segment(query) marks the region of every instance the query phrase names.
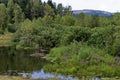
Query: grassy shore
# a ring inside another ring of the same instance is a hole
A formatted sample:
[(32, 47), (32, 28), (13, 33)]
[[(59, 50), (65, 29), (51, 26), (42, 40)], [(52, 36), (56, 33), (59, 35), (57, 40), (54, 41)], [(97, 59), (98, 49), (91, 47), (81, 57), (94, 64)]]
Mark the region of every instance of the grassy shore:
[(4, 76), (0, 75), (0, 80), (28, 80), (30, 79), (25, 79), (20, 77), (14, 76)]
[(12, 35), (14, 34), (11, 33), (7, 33), (3, 35), (0, 35), (0, 46), (11, 46), (12, 45), (11, 38), (12, 40)]
[(24, 78), (17, 76), (6, 76), (2, 75), (4, 76), (0, 75), (0, 80), (62, 80), (60, 79), (30, 79)]
[[(36, 80), (34, 79), (28, 79), (17, 76), (4, 76), (0, 75), (0, 80)], [(101, 78), (101, 80), (120, 80), (120, 79), (112, 78)], [(81, 79), (78, 80), (88, 80), (90, 79), (83, 78)], [(62, 80), (60, 79), (46, 79), (49, 80)], [(44, 79), (35, 79), (38, 80), (46, 80)]]

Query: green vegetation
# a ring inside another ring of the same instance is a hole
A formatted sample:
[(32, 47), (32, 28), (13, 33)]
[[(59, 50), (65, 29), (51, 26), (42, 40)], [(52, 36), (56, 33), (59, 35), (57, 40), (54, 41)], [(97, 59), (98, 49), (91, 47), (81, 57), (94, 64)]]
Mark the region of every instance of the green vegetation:
[[(63, 73), (67, 75), (72, 75), (76, 76), (76, 75), (80, 77), (79, 75), (84, 76), (94, 76), (92, 77), (96, 76), (107, 77), (105, 76), (110, 77), (119, 76), (118, 71), (119, 73), (120, 68), (118, 63), (116, 61), (114, 57), (108, 54), (107, 53), (105, 50), (100, 49), (90, 46), (92, 47), (85, 45), (87, 44), (79, 43), (72, 43), (71, 45), (64, 47), (54, 48), (49, 52), (51, 53), (46, 56), (48, 60), (51, 60), (49, 61), (54, 62), (54, 65), (51, 64), (51, 65), (45, 66), (45, 70), (49, 71), (53, 71), (59, 73)], [(47, 67), (49, 66), (49, 68)]]
[(7, 1), (9, 2), (1, 1), (0, 6), (0, 46), (13, 45), (17, 49), (28, 50), (32, 49), (36, 53), (40, 53), (40, 49), (43, 49), (48, 51), (48, 52), (44, 58), (45, 58), (52, 63), (43, 67), (47, 71), (58, 73), (67, 74), (80, 77), (83, 76), (89, 76), (110, 77), (119, 77), (120, 75), (120, 13), (116, 13), (112, 16), (109, 17), (94, 15), (85, 14), (81, 13), (78, 15), (74, 16), (71, 12), (71, 8), (70, 6), (64, 7), (60, 4), (56, 5), (51, 1), (53, 0), (48, 0), (48, 2), (41, 2), (41, 0), (9, 0)]

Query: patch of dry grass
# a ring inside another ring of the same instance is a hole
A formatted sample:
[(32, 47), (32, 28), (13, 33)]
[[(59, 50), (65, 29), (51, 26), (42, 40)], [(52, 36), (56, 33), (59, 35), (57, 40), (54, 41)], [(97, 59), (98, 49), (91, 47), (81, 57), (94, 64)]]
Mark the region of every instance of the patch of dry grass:
[(13, 43), (11, 42), (12, 36), (14, 34), (11, 33), (6, 33), (8, 34), (0, 35), (0, 46), (9, 46)]
[(2, 75), (4, 76), (0, 75), (0, 80), (62, 80), (60, 79), (52, 79), (54, 78), (50, 79), (30, 79), (24, 78), (17, 76), (6, 76)]
[(0, 76), (0, 80), (28, 80), (30, 79), (25, 79), (20, 77), (14, 76)]

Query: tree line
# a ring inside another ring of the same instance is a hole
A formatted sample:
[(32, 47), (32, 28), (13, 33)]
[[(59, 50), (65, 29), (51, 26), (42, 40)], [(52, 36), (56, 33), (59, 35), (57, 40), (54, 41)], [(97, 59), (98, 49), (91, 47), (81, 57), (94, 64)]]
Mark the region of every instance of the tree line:
[(63, 15), (63, 11), (67, 13), (67, 11), (71, 10), (71, 6), (68, 6), (64, 7), (60, 2), (57, 6), (55, 2), (52, 2), (52, 0), (48, 0), (47, 2), (43, 2), (40, 0), (1, 0), (0, 3), (4, 3), (6, 7), (10, 7), (10, 4), (12, 8), (14, 5), (15, 4), (19, 5), (19, 6), (22, 10), (23, 14), (24, 12), (25, 18), (32, 19), (40, 17), (43, 17), (45, 15), (50, 15), (54, 17), (56, 13), (57, 14)]
[(77, 76), (81, 75), (100, 76), (120, 76), (119, 72), (120, 70), (120, 38), (120, 13), (116, 13), (112, 16), (107, 17), (105, 16), (92, 15), (81, 13), (77, 15), (73, 15), (70, 10), (72, 10), (70, 6), (65, 7), (60, 4), (56, 5), (52, 0), (48, 0), (47, 2), (41, 2), (41, 0), (0, 0), (0, 35), (5, 34), (8, 32), (12, 33), (13, 35), (11, 40), (16, 49), (28, 50), (33, 49), (31, 50), (36, 50), (35, 53), (39, 53), (39, 49), (47, 49), (49, 54), (44, 58), (54, 63), (51, 65), (49, 65), (44, 68), (48, 71), (51, 70), (58, 73), (77, 75)]
[(22, 22), (26, 19), (32, 20), (35, 19), (47, 17), (51, 18), (56, 24), (60, 24), (70, 26), (79, 26), (90, 27), (94, 27), (110, 25), (119, 25), (120, 23), (120, 14), (118, 13), (114, 13), (116, 14), (110, 17), (101, 17), (97, 15), (96, 14), (91, 16), (92, 15), (81, 13), (78, 15), (73, 15), (72, 12), (72, 8), (73, 7), (69, 6), (64, 7), (60, 2), (57, 6), (55, 2), (52, 2), (52, 0), (48, 0), (47, 2), (43, 2), (40, 0), (0, 0), (0, 17), (0, 24), (1, 32), (0, 30), (1, 34), (3, 29), (3, 31), (7, 28), (9, 31), (14, 32), (15, 32), (21, 22)]
[[(46, 16), (50, 16), (54, 18), (56, 14), (57, 15), (58, 14), (62, 16), (63, 15), (68, 14), (70, 13), (68, 12), (72, 9), (71, 8), (70, 6), (64, 7), (63, 6), (61, 3), (57, 5), (55, 5), (57, 4), (51, 1), (53, 0), (49, 0), (46, 2), (41, 2), (41, 0), (0, 0), (0, 14), (1, 18), (0, 22), (2, 30), (3, 30), (7, 27), (8, 28), (12, 28), (10, 27), (14, 25), (13, 24), (16, 26), (20, 25), (18, 24), (24, 21), (23, 20), (27, 19), (34, 20), (32, 19), (43, 18), (46, 14)], [(63, 13), (64, 10), (64, 14)], [(14, 33), (14, 30), (13, 31)]]

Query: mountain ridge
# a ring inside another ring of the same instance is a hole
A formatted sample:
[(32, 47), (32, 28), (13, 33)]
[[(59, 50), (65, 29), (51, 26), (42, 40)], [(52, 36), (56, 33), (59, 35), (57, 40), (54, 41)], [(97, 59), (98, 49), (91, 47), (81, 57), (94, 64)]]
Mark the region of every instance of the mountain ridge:
[(77, 15), (81, 13), (93, 15), (96, 14), (100, 16), (110, 16), (114, 15), (114, 13), (106, 11), (100, 10), (87, 9), (82, 9), (84, 10), (72, 10), (72, 13), (75, 15)]

